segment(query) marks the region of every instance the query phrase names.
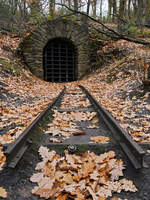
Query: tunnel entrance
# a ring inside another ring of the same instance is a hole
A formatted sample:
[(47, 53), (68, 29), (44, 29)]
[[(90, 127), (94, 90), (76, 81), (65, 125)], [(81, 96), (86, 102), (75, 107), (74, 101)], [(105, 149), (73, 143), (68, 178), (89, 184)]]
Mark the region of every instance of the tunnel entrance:
[(44, 77), (44, 80), (50, 82), (66, 82), (75, 81), (77, 78), (77, 53), (75, 47), (71, 41), (67, 39), (57, 38), (50, 40), (47, 44), (44, 49), (43, 56)]

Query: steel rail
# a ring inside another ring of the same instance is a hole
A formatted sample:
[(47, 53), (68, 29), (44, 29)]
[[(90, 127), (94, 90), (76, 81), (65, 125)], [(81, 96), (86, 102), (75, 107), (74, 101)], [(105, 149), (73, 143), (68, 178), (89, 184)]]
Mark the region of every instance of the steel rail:
[(30, 134), (36, 126), (43, 118), (52, 107), (57, 104), (58, 101), (60, 100), (64, 93), (66, 89), (66, 87), (63, 88), (63, 89), (55, 99), (49, 104), (48, 105), (36, 118), (23, 132), (15, 141), (14, 143), (7, 145), (9, 146), (4, 146), (4, 153), (6, 157), (6, 162), (8, 167), (12, 168), (16, 168), (15, 167), (21, 158), (28, 147), (29, 146), (29, 142), (27, 141)]
[(94, 107), (99, 116), (99, 117), (103, 119), (105, 123), (112, 133), (115, 139), (120, 145), (122, 149), (129, 159), (133, 165), (135, 169), (139, 169), (143, 167), (145, 163), (144, 162), (144, 157), (145, 153), (144, 151), (131, 137), (118, 123), (110, 114), (110, 113), (103, 108), (100, 103), (97, 102), (90, 93), (87, 89), (80, 85), (79, 86), (86, 95), (89, 100)]

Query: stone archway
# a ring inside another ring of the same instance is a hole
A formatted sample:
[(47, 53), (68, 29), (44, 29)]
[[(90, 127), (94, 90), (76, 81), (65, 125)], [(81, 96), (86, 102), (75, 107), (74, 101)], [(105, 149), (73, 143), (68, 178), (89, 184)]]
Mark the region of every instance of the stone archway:
[(77, 51), (75, 48), (74, 44), (69, 40), (65, 38), (54, 38), (48, 42), (44, 48), (43, 55), (43, 60), (44, 76), (44, 80), (51, 82), (68, 82), (77, 80)]
[[(76, 72), (74, 73), (75, 77), (70, 78), (70, 81), (78, 79), (79, 79), (86, 74), (85, 73), (90, 69), (89, 62), (89, 57), (88, 50), (89, 52), (88, 39), (88, 32), (86, 27), (82, 24), (65, 19), (56, 19), (58, 20), (47, 21), (43, 23), (36, 29), (27, 36), (20, 45), (20, 48), (22, 52), (25, 63), (27, 64), (32, 73), (36, 75), (38, 77), (46, 80), (43, 64), (43, 50), (44, 52), (46, 46), (49, 42), (50, 41), (55, 40), (55, 38), (62, 38), (69, 42), (69, 44), (72, 44), (75, 50), (77, 55), (76, 60)], [(67, 82), (67, 77), (66, 80)]]

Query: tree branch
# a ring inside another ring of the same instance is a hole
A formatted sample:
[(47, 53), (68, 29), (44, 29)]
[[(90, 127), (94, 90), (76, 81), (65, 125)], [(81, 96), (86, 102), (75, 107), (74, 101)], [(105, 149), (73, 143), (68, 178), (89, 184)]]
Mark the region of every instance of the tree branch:
[[(111, 28), (107, 26), (99, 20), (97, 20), (83, 12), (74, 10), (70, 8), (64, 4), (57, 3), (55, 4), (60, 5), (65, 7), (72, 12), (76, 14), (77, 14), (77, 13), (85, 16), (91, 20), (99, 24), (103, 27), (109, 31), (110, 31), (110, 33), (98, 29), (93, 26), (94, 29), (102, 34), (106, 34), (105, 35), (114, 39), (122, 39), (127, 41), (136, 43), (144, 45), (146, 45), (150, 46), (150, 42), (146, 41), (133, 38), (129, 37), (126, 36), (117, 32)], [(114, 35), (111, 34), (113, 33)]]

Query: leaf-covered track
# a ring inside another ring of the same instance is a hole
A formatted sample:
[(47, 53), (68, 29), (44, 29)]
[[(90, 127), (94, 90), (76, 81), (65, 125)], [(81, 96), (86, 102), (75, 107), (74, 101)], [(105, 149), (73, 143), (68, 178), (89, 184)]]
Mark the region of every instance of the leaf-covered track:
[(29, 137), (33, 130), (42, 119), (47, 113), (47, 111), (53, 107), (53, 106), (57, 104), (57, 103), (61, 98), (62, 94), (63, 95), (65, 88), (64, 88), (56, 98), (41, 112), (38, 116), (25, 130), (15, 141), (15, 142), (9, 145), (5, 145), (4, 148), (5, 146), (4, 154), (6, 155), (7, 159), (7, 165), (10, 167), (14, 168), (17, 164), (20, 159), (28, 147), (30, 143), (28, 140)]
[(45, 115), (47, 118), (47, 113), (51, 108), (53, 111), (53, 121), (48, 122), (47, 126), (47, 130), (44, 130), (44, 134), (49, 135), (49, 139), (43, 144), (47, 146), (51, 149), (53, 149), (60, 153), (67, 148), (71, 151), (72, 150), (68, 148), (75, 148), (75, 152), (94, 151), (101, 153), (104, 153), (105, 151), (113, 149), (114, 150), (120, 146), (119, 152), (121, 148), (127, 156), (133, 165), (135, 169), (139, 169), (143, 167), (144, 152), (138, 144), (133, 141), (129, 135), (125, 132), (111, 115), (101, 106), (83, 86), (76, 87), (66, 86), (69, 88), (64, 88), (53, 102), (43, 111), (40, 114), (32, 123), (13, 144), (9, 145), (5, 150), (5, 154), (7, 157), (7, 165), (14, 168), (22, 156), (24, 152), (28, 146), (28, 138), (36, 126), (41, 120)]
[(125, 131), (111, 115), (98, 103), (86, 89), (82, 86), (79, 87), (86, 93), (86, 94), (90, 101), (93, 105), (97, 111), (99, 116), (104, 120), (106, 124), (109, 128), (113, 134), (115, 138), (119, 143), (121, 147), (129, 159), (136, 169), (142, 168), (145, 163), (144, 162), (144, 157), (145, 153), (143, 149), (133, 140), (129, 134), (125, 132)]

